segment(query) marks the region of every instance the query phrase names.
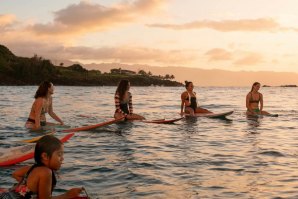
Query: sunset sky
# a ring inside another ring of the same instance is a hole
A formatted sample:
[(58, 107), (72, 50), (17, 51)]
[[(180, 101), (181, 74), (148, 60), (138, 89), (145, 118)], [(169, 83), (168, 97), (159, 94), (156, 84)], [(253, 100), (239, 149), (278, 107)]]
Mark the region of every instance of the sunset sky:
[(19, 0), (1, 1), (0, 12), (0, 43), (8, 47), (14, 53), (19, 56), (32, 56), (36, 54), (54, 60), (66, 60), (79, 61), (83, 63), (106, 63), (113, 62), (131, 64), (145, 64), (157, 66), (177, 66), (207, 69), (219, 69), (235, 71), (275, 71), (298, 72), (298, 0), (176, 0), (88, 0), (84, 1), (74, 0), (55, 0), (47, 1), (33, 0), (27, 1)]

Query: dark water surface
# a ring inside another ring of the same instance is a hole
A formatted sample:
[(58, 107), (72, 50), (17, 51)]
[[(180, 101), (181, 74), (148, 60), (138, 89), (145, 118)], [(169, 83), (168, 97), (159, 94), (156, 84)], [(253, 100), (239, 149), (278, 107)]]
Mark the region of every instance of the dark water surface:
[[(194, 88), (198, 96), (200, 105), (215, 112), (234, 110), (234, 114), (228, 117), (231, 120), (225, 120), (202, 118), (184, 119), (172, 125), (149, 124), (138, 122), (123, 122), (91, 131), (79, 132), (65, 144), (64, 162), (60, 171), (55, 194), (75, 186), (85, 186), (92, 198), (298, 198), (298, 133), (297, 129), (298, 113), (297, 88), (261, 88), (265, 102), (264, 110), (281, 115), (276, 118), (267, 117), (251, 120), (244, 115), (245, 109), (245, 97), (250, 88), (217, 88)], [(54, 97), (54, 110), (68, 126), (74, 127), (102, 122), (111, 118), (114, 112), (114, 102), (113, 95), (116, 87), (70, 87), (56, 86)], [(32, 104), (36, 87), (2, 87), (0, 89), (0, 149), (20, 145), (18, 141), (35, 137), (37, 133), (29, 132), (23, 127)], [(179, 117), (180, 105), (180, 95), (184, 88), (160, 87), (133, 87), (131, 91), (133, 95), (134, 113), (140, 113), (148, 119), (170, 119)], [(0, 168), (0, 187), (8, 189), (14, 182), (10, 174), (16, 169), (34, 162), (30, 160), (14, 166)], [(64, 135), (57, 128), (57, 136)], [(80, 114), (88, 115), (93, 117), (80, 117)]]

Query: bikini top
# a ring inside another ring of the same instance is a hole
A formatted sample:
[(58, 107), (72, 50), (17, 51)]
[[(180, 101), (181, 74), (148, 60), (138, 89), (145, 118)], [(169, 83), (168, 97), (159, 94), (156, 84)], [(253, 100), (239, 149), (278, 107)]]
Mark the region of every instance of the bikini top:
[(261, 99), (260, 94), (259, 92), (259, 96), (258, 100), (254, 100), (253, 97), (252, 93), (251, 92), (251, 97), (249, 101), (249, 103), (259, 103), (260, 101), (260, 97)]

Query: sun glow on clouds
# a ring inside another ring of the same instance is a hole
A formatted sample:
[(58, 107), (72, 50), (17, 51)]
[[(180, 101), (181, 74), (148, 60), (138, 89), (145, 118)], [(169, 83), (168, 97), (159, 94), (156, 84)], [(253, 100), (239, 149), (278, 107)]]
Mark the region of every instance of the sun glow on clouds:
[[(216, 7), (216, 1), (200, 3), (193, 0), (188, 0), (182, 4), (183, 9), (179, 10), (182, 1), (170, 0), (120, 0), (106, 1), (85, 0), (72, 3), (55, 10), (48, 10), (49, 17), (46, 21), (38, 21), (38, 16), (34, 19), (26, 19), (17, 18), (17, 13), (0, 14), (0, 43), (6, 45), (15, 53), (22, 56), (30, 56), (37, 54), (48, 58), (78, 60), (85, 62), (92, 60), (98, 62), (111, 62), (151, 64), (163, 66), (174, 65), (194, 67), (217, 68), (231, 70), (255, 69), (260, 70), (273, 68), (280, 71), (287, 67), (288, 71), (298, 71), (296, 67), (298, 47), (295, 43), (298, 29), (293, 22), (297, 19), (294, 7), (290, 9), (283, 9), (287, 12), (276, 14), (276, 6), (272, 8), (271, 15), (268, 6), (262, 13), (262, 7), (256, 5), (256, 13), (241, 10), (246, 13), (239, 17), (231, 5), (236, 2), (238, 6), (242, 4), (237, 1), (226, 2), (223, 9)], [(286, 5), (286, 2), (295, 2), (290, 0), (278, 1), (280, 5)], [(201, 6), (198, 15), (195, 6)], [(187, 12), (195, 9), (195, 13)], [(291, 54), (291, 56), (282, 56), (286, 54)], [(237, 12), (241, 13), (240, 6)], [(290, 23), (285, 19), (291, 19)], [(204, 7), (208, 10), (203, 12)], [(254, 7), (250, 2), (249, 6)]]
[(78, 4), (73, 4), (64, 9), (54, 12), (54, 21), (50, 23), (46, 24), (36, 24), (29, 28), (35, 33), (42, 35), (65, 35), (79, 35), (94, 31), (101, 31), (114, 28), (118, 26), (131, 23), (137, 21), (144, 16), (149, 16), (154, 13), (167, 1), (163, 0), (141, 0), (131, 3), (124, 3), (118, 4), (108, 8), (101, 5), (89, 2), (82, 1)]
[(3, 15), (0, 14), (0, 27), (4, 28), (9, 26), (13, 24), (15, 22), (16, 18), (15, 16), (11, 14)]

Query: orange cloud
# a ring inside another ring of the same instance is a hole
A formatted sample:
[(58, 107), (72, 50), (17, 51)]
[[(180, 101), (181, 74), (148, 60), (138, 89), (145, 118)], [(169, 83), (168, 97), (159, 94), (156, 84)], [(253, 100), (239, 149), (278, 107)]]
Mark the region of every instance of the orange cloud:
[(263, 62), (263, 58), (261, 54), (250, 52), (252, 53), (249, 53), (243, 57), (239, 59), (234, 62), (234, 65), (239, 66), (256, 65)]
[(250, 66), (259, 64), (264, 62), (263, 56), (261, 54), (254, 52), (244, 51), (238, 50), (232, 51), (228, 51), (224, 49), (219, 48), (215, 48), (206, 52), (205, 55), (209, 57), (209, 61), (230, 61), (232, 62), (234, 66), (245, 66), (250, 65)]
[(223, 49), (217, 48), (213, 48), (215, 49), (212, 49), (206, 52), (205, 55), (209, 56), (209, 61), (215, 61), (228, 60), (232, 59), (232, 54), (229, 52)]
[(191, 53), (180, 50), (174, 50), (166, 51), (158, 49), (147, 48), (137, 47), (129, 47), (126, 46), (122, 47), (107, 47), (99, 48), (77, 47), (67, 48), (63, 51), (66, 57), (71, 57), (77, 60), (95, 60), (103, 62), (108, 61), (116, 61), (126, 63), (147, 63), (178, 64), (182, 64), (189, 63), (195, 59), (195, 55)]
[(53, 22), (46, 24), (36, 24), (30, 27), (29, 29), (37, 34), (46, 35), (61, 35), (65, 34), (69, 35), (74, 34), (82, 34), (87, 32), (99, 30), (103, 30), (117, 26), (135, 21), (141, 18), (142, 16), (145, 17), (155, 12), (168, 0), (138, 0), (130, 4), (126, 1), (108, 8), (101, 5), (88, 2), (82, 1), (78, 4), (74, 4), (70, 5), (64, 9), (54, 12), (55, 17)]
[(8, 14), (6, 15), (0, 15), (0, 26), (1, 28), (10, 26), (15, 22), (16, 18), (14, 15)]
[(194, 21), (194, 22), (177, 25), (173, 24), (154, 24), (146, 25), (150, 27), (164, 28), (176, 30), (198, 29), (208, 28), (211, 29), (224, 32), (237, 31), (273, 31), (282, 30), (283, 28), (274, 20), (270, 18), (261, 18), (257, 19), (250, 19), (234, 20), (212, 21), (205, 20), (201, 21)]
[(66, 47), (60, 44), (56, 43), (43, 43), (36, 41), (21, 41), (16, 43), (12, 42), (8, 43), (6, 42), (2, 43), (7, 46), (14, 53), (19, 56), (24, 56), (29, 57), (37, 54), (48, 59), (55, 60), (79, 60), (82, 62), (86, 61), (88, 62), (91, 60), (97, 62), (116, 62), (131, 63), (166, 64), (189, 64), (196, 61), (197, 56), (194, 51), (180, 50), (164, 50), (149, 48), (130, 46), (105, 47), (99, 48), (85, 47), (81, 46), (75, 47)]

